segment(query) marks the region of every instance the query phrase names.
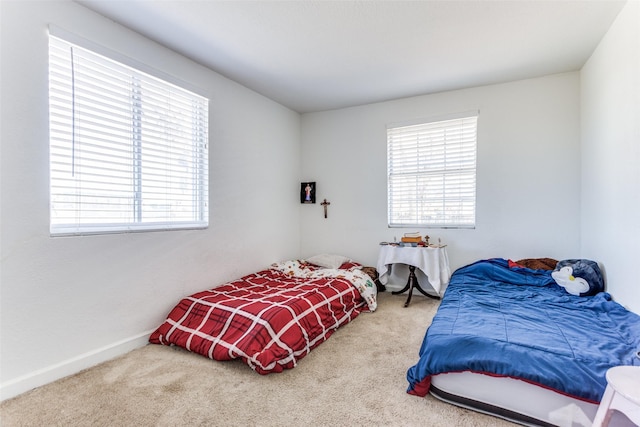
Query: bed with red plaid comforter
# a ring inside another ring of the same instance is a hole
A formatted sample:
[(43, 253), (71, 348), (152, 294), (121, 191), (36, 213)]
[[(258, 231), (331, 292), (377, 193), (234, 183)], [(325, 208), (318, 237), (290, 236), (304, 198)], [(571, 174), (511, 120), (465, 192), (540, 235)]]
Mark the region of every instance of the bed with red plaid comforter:
[(329, 338), (336, 329), (352, 320), (364, 311), (374, 311), (376, 307), (376, 288), (370, 277), (362, 272), (360, 265), (352, 263), (345, 264), (339, 269), (324, 269), (302, 261), (286, 261), (215, 288), (197, 293), (182, 299), (173, 309), (159, 328), (151, 334), (149, 341), (156, 344), (174, 345), (218, 361), (241, 359), (257, 372), (263, 374), (278, 372), (295, 367), (297, 362), (317, 346)]

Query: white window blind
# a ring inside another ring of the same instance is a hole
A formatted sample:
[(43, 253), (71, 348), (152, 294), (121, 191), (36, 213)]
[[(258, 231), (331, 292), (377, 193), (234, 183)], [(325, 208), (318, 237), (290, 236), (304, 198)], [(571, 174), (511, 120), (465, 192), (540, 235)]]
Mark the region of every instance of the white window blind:
[(471, 228), (475, 227), (476, 177), (476, 148), (477, 114), (434, 122), (388, 127), (387, 131), (388, 145), (388, 223), (390, 227), (420, 226), (446, 228)]
[(208, 99), (187, 90), (58, 38), (50, 35), (49, 58), (50, 177), (50, 231), (52, 235), (89, 234), (117, 232), (201, 228), (208, 227)]

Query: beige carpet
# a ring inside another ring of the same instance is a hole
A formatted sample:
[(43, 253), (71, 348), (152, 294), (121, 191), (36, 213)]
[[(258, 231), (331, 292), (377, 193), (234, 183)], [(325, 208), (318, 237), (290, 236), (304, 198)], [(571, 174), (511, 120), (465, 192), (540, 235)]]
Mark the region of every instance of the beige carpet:
[(4, 402), (0, 406), (0, 422), (2, 426), (342, 426), (508, 426), (512, 424), (500, 419), (459, 408), (439, 401), (430, 396), (421, 398), (406, 394), (406, 370), (417, 361), (417, 355), (425, 330), (438, 307), (438, 301), (415, 295), (409, 307), (403, 308), (404, 297), (384, 293), (379, 295), (379, 309), (374, 313), (363, 313), (351, 323), (342, 328), (298, 363), (297, 367), (279, 374), (261, 376), (240, 362), (216, 362), (182, 350), (156, 345), (149, 345), (108, 362)]

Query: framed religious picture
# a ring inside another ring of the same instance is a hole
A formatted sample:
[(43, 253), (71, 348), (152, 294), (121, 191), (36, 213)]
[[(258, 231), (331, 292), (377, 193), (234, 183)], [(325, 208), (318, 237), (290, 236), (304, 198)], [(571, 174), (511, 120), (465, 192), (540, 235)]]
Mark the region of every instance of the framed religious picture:
[(300, 195), (300, 199), (301, 203), (306, 204), (316, 204), (316, 182), (303, 182), (301, 184)]

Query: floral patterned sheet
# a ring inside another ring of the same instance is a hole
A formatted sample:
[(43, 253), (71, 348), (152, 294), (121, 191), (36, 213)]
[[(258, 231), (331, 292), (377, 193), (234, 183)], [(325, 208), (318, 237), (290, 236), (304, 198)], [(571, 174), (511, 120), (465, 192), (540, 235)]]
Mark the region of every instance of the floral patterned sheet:
[(343, 278), (349, 281), (358, 291), (367, 304), (370, 311), (375, 311), (377, 307), (377, 288), (370, 276), (362, 271), (362, 265), (351, 262), (347, 262), (337, 269), (331, 269), (319, 267), (301, 260), (290, 260), (270, 265), (272, 269), (277, 270), (294, 277), (313, 279), (320, 278)]

